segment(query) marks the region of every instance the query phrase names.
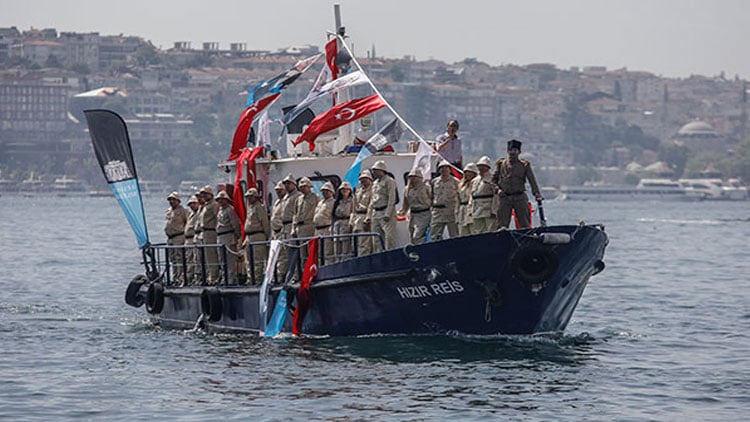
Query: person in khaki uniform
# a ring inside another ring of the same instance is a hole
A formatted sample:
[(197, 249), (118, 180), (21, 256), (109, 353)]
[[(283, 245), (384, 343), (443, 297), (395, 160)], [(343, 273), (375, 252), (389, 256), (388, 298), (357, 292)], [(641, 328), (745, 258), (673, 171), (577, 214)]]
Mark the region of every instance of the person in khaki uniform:
[[(280, 238), (287, 242), (292, 239), (293, 223), (297, 200), (302, 195), (297, 188), (297, 180), (290, 174), (282, 181), (287, 193), (282, 200), (281, 209), (282, 230)], [(283, 244), (280, 250), (277, 263), (277, 274), (280, 282), (284, 282), (287, 270), (289, 267), (289, 260), (291, 256), (291, 251), (290, 246)]]
[[(369, 170), (364, 169), (359, 176), (359, 183), (354, 194), (353, 205), (353, 211), (350, 218), (350, 223), (353, 233), (365, 233), (370, 232), (371, 226), (367, 218), (369, 207), (372, 197), (372, 176)], [(369, 236), (357, 236), (355, 241), (357, 242), (357, 256), (362, 256), (372, 254), (373, 237)]]
[[(315, 227), (314, 236), (330, 236), (332, 233), (333, 213), (333, 209), (335, 201), (334, 196), (334, 187), (328, 180), (321, 188), (322, 197), (317, 204), (314, 212), (313, 223)], [(325, 259), (325, 263), (331, 263), (333, 259), (333, 241), (331, 238), (322, 240)]]
[[(218, 205), (214, 199), (213, 193), (213, 189), (207, 185), (200, 190), (204, 202), (199, 219), (202, 230), (203, 240), (203, 245), (217, 245), (217, 240), (216, 228), (217, 222)], [(207, 247), (205, 250), (205, 261), (207, 273), (207, 284), (214, 285), (219, 282), (218, 252), (216, 247)]]
[[(333, 235), (348, 235), (352, 230), (350, 223), (350, 219), (352, 214), (353, 205), (352, 188), (349, 182), (345, 181), (339, 186), (337, 195), (334, 203), (333, 212)], [(334, 239), (334, 258), (336, 262), (350, 257), (352, 249), (352, 239), (348, 237), (343, 237)]]
[(458, 227), (456, 221), (456, 216), (459, 201), (458, 196), (458, 191), (459, 187), (458, 182), (451, 174), (451, 166), (447, 161), (443, 160), (438, 165), (438, 170), (441, 176), (431, 181), (432, 189), (432, 218), (430, 230), (431, 241), (443, 240), (443, 232), (447, 228), (450, 239), (458, 236)]
[[(293, 219), (293, 225), (292, 238), (312, 238), (315, 232), (315, 227), (313, 223), (316, 208), (319, 201), (319, 196), (312, 191), (313, 186), (310, 179), (306, 177), (302, 177), (299, 182), (299, 187), (301, 195), (297, 198), (295, 212)], [(306, 245), (300, 247), (300, 257), (303, 264), (307, 261), (308, 246)]]
[(478, 175), (479, 171), (476, 164), (472, 163), (468, 163), (463, 169), (464, 173), (463, 179), (459, 183), (459, 206), (457, 216), (457, 222), (460, 236), (464, 236), (472, 234), (473, 221), (472, 192), (471, 193), (473, 179)]
[(283, 200), (286, 195), (286, 190), (283, 182), (278, 182), (275, 187), (277, 198), (273, 203), (270, 221), (271, 232), (271, 239), (282, 239), (283, 237), (282, 231), (284, 226), (282, 220)]
[(228, 284), (237, 284), (237, 278), (238, 246), (241, 234), (240, 220), (231, 204), (232, 200), (226, 191), (222, 191), (216, 196), (220, 206), (217, 216), (217, 224), (216, 228), (218, 243), (225, 246), (226, 251), (221, 251), (219, 257), (226, 272)]
[(508, 228), (512, 211), (515, 211), (520, 228), (526, 228), (531, 227), (530, 215), (528, 205), (528, 198), (525, 192), (525, 185), (528, 180), (532, 193), (539, 202), (543, 199), (536, 181), (530, 162), (519, 158), (522, 142), (515, 140), (510, 140), (507, 145), (508, 157), (496, 161), (496, 169), (492, 180), (498, 187), (499, 202), (498, 219), (498, 226)]
[(195, 284), (197, 277), (197, 270), (199, 261), (197, 251), (194, 247), (196, 243), (196, 228), (200, 206), (199, 202), (196, 196), (192, 195), (188, 201), (189, 210), (186, 224), (184, 229), (186, 250), (187, 272), (185, 283), (188, 284)]
[(249, 188), (244, 195), (247, 201), (247, 207), (246, 218), (244, 224), (245, 238), (242, 245), (246, 253), (247, 259), (245, 260), (246, 270), (251, 284), (260, 284), (263, 279), (266, 260), (268, 256), (268, 247), (265, 243), (253, 244), (248, 250), (248, 244), (256, 242), (264, 242), (270, 239), (270, 235), (271, 227), (266, 209), (260, 201), (258, 192), (256, 188)]
[[(375, 178), (372, 189), (372, 199), (368, 211), (368, 218), (372, 225), (372, 231), (382, 236), (386, 250), (395, 248), (396, 224), (396, 211), (395, 206), (396, 194), (396, 184), (393, 178), (386, 174), (387, 168), (384, 161), (379, 160), (372, 166), (371, 171)], [(373, 252), (381, 252), (381, 242), (377, 239), (373, 239)]]
[(493, 223), (496, 219), (493, 210), (493, 203), (495, 196), (495, 186), (492, 181), (492, 177), (490, 173), (491, 162), (488, 156), (483, 156), (477, 161), (477, 166), (479, 173), (477, 177), (472, 180), (471, 190), (472, 200), (472, 211), (473, 217), (472, 234), (476, 234), (488, 232), (493, 230)]
[(423, 180), (422, 174), (420, 170), (415, 168), (410, 171), (408, 175), (408, 182), (405, 188), (404, 195), (404, 200), (401, 208), (397, 214), (403, 216), (410, 212), (409, 225), (410, 242), (415, 245), (426, 243), (426, 233), (430, 225), (431, 215), (430, 211), (431, 201), (429, 189)]
[[(164, 230), (167, 237), (167, 245), (172, 246), (182, 246), (185, 242), (185, 226), (188, 218), (187, 211), (181, 204), (181, 198), (177, 192), (172, 192), (167, 197), (170, 207), (166, 210), (165, 225)], [(173, 281), (178, 284), (184, 284), (185, 281), (184, 277), (185, 269), (183, 265), (183, 249), (170, 249), (168, 254), (172, 270)]]

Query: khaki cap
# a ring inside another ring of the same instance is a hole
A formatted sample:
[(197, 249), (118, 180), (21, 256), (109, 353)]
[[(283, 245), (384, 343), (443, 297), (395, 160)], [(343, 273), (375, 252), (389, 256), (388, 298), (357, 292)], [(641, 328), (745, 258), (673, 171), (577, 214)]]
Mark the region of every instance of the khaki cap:
[(378, 170), (387, 171), (387, 168), (385, 162), (382, 160), (377, 160), (371, 168), (373, 170)]
[(285, 189), (284, 185), (282, 181), (279, 181), (275, 186), (275, 190), (285, 190)]
[(211, 186), (209, 185), (207, 185), (200, 189), (199, 193), (204, 193), (209, 194), (213, 196), (213, 190)]
[(463, 170), (465, 172), (472, 172), (476, 174), (480, 173), (479, 172), (478, 167), (475, 163), (470, 163), (466, 164)]
[(311, 181), (310, 179), (306, 177), (302, 177), (299, 182), (299, 187), (302, 187), (307, 186), (311, 187), (313, 186)]
[(195, 195), (192, 195), (189, 199), (187, 203), (189, 204), (194, 203), (199, 203), (199, 201)]
[(225, 199), (231, 201), (232, 201), (232, 198), (228, 195), (226, 191), (221, 191), (216, 195), (216, 199)]
[(181, 202), (181, 198), (179, 194), (176, 192), (172, 192), (167, 196), (167, 200), (172, 199), (176, 199), (176, 200)]
[(449, 162), (445, 160), (441, 160), (438, 165), (437, 168), (440, 169), (442, 167), (446, 166), (450, 167), (451, 166)]
[(332, 183), (328, 181), (322, 185), (321, 190), (327, 190), (331, 192), (333, 192), (335, 191)]
[(362, 171), (359, 176), (359, 179), (363, 179), (366, 178), (372, 180), (372, 175), (370, 171), (371, 170), (366, 169)]
[(422, 173), (419, 169), (415, 168), (414, 168), (408, 173), (408, 177), (414, 177), (423, 178), (423, 174)]
[(296, 185), (297, 185), (297, 182), (292, 174), (290, 173), (281, 181), (284, 183), (292, 183)]
[[(258, 190), (255, 188), (249, 188), (244, 195), (246, 197), (254, 196), (257, 197), (259, 196)], [(283, 186), (282, 187), (283, 189)]]
[(481, 156), (477, 163), (477, 166), (482, 165), (492, 168), (492, 164), (488, 156)]
[(352, 188), (351, 184), (347, 181), (345, 181), (339, 186), (338, 190), (347, 189), (351, 190)]

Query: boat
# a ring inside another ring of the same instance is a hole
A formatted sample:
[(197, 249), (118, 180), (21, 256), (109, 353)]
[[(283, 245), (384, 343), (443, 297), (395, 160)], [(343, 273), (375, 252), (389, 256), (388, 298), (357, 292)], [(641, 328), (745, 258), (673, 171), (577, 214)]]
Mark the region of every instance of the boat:
[(732, 179), (724, 180), (720, 178), (685, 178), (678, 180), (680, 184), (685, 187), (686, 191), (694, 195), (702, 196), (708, 200), (729, 200), (734, 201), (747, 200), (749, 197), (747, 187), (742, 185), (739, 179)]
[(41, 194), (48, 193), (51, 187), (41, 177), (34, 175), (36, 174), (32, 171), (28, 178), (24, 179), (20, 184), (19, 193), (26, 197), (32, 197)]
[(81, 181), (77, 179), (69, 177), (65, 175), (55, 179), (52, 185), (52, 193), (56, 196), (62, 197), (71, 196), (84, 196), (90, 194), (85, 184)]
[(190, 180), (185, 181), (181, 181), (178, 187), (178, 191), (179, 195), (183, 198), (188, 198), (191, 196), (196, 194), (202, 187), (207, 183), (198, 181)]
[(678, 181), (667, 179), (642, 179), (637, 186), (598, 184), (585, 184), (581, 186), (561, 186), (561, 194), (566, 200), (601, 201), (625, 201), (636, 200), (659, 201), (699, 201), (705, 199), (705, 193), (687, 189), (683, 184)]
[[(201, 257), (196, 269), (204, 280), (208, 269), (204, 254), (212, 248), (225, 257), (228, 252), (222, 245), (170, 246), (149, 241), (142, 204), (137, 209), (137, 177), (130, 147), (111, 147), (110, 143), (127, 138), (125, 122), (109, 110), (85, 110), (92, 141), (105, 177), (127, 216), (142, 252), (144, 271), (131, 279), (125, 291), (125, 303), (136, 308), (144, 305), (153, 324), (172, 330), (201, 328), (209, 332), (236, 332), (269, 336), (287, 333), (303, 335), (344, 336), (398, 335), (402, 334), (525, 335), (564, 331), (591, 277), (604, 269), (604, 253), (609, 240), (602, 224), (547, 225), (539, 211), (540, 225), (530, 228), (506, 229), (413, 245), (408, 242), (407, 221), (397, 221), (397, 248), (365, 255), (359, 253), (355, 244), (349, 255), (329, 257), (324, 252), (326, 242), (354, 240), (365, 235), (385, 246), (378, 233), (361, 233), (286, 240), (292, 254), (288, 270), (282, 274), (269, 265), (261, 286), (240, 284), (230, 279), (225, 267), (218, 285), (183, 285), (175, 274), (189, 269), (185, 255), (192, 248)], [(228, 185), (242, 190), (256, 186), (268, 207), (274, 185), (289, 174), (309, 177), (317, 191), (325, 181), (338, 186), (356, 166), (373, 137), (363, 146), (352, 139), (353, 127), (344, 125), (317, 140), (314, 150), (290, 143), (300, 135), (287, 135), (287, 155), (258, 146), (245, 146), (237, 160), (220, 163), (220, 167), (231, 174)], [(434, 166), (440, 157), (431, 148), (426, 161), (419, 160), (421, 147), (415, 153), (377, 147), (363, 162), (364, 168), (382, 159), (394, 177), (399, 195), (403, 195), (406, 176), (416, 163)], [(345, 42), (337, 12), (337, 32), (332, 40), (350, 56), (354, 68), (360, 70)], [(304, 263), (298, 250), (306, 244), (314, 251)], [(182, 257), (173, 265), (167, 257), (170, 250)], [(246, 252), (251, 263), (258, 257), (252, 257), (252, 242)], [(198, 184), (186, 189), (185, 195), (196, 192)], [(339, 91), (339, 102), (346, 100), (345, 91)], [(420, 144), (429, 145), (412, 129)], [(397, 111), (387, 107), (399, 119)]]
[(141, 190), (141, 195), (148, 197), (166, 197), (169, 190), (169, 187), (166, 182), (162, 181), (152, 181), (149, 180), (145, 181), (139, 181), (139, 185)]

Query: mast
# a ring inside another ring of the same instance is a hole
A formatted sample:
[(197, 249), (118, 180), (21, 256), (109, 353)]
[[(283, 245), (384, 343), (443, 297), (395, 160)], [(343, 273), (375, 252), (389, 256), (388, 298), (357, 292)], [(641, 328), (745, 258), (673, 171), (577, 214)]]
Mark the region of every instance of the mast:
[[(340, 4), (334, 4), (335, 33), (339, 35), (337, 38), (337, 48), (338, 54), (336, 62), (339, 65), (339, 58), (342, 58), (342, 52), (346, 52), (348, 49), (343, 45), (345, 37), (345, 27), (342, 26), (341, 17)], [(352, 144), (354, 139), (354, 123), (350, 123), (339, 128), (339, 134), (335, 151), (340, 151), (347, 145)], [(339, 91), (337, 99), (337, 103), (341, 103), (351, 100), (351, 95), (350, 90), (347, 88)]]

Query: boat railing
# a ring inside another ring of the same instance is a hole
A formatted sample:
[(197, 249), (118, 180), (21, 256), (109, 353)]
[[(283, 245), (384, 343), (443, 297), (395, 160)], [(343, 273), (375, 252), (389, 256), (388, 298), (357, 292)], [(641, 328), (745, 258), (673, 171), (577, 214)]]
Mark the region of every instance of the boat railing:
[[(213, 271), (220, 277), (211, 284), (226, 286), (249, 284), (260, 284), (265, 274), (258, 274), (257, 268), (265, 268), (268, 256), (260, 256), (256, 251), (258, 246), (264, 246), (263, 250), (268, 251), (271, 241), (255, 241), (248, 243), (244, 250), (237, 252), (222, 244), (168, 245), (163, 243), (149, 245), (151, 253), (143, 255), (152, 257), (153, 263), (143, 262), (148, 272), (154, 273), (151, 277), (159, 280), (169, 286), (209, 285), (209, 274)], [(382, 251), (384, 247), (384, 240), (380, 234), (369, 232), (316, 236), (319, 240), (317, 265), (321, 266), (361, 256), (360, 239), (369, 239), (374, 242), (379, 242)], [(282, 239), (283, 248), (280, 259), (285, 264), (275, 266), (272, 279), (272, 284), (286, 284), (295, 279), (301, 280), (308, 243), (315, 237)], [(233, 261), (243, 263), (243, 267), (231, 272), (238, 274), (236, 278), (230, 277), (229, 259), (230, 255), (240, 258)], [(216, 252), (217, 260), (207, 259), (209, 252)], [(244, 267), (244, 259), (248, 259), (248, 265)], [(244, 274), (245, 267), (249, 273)]]

